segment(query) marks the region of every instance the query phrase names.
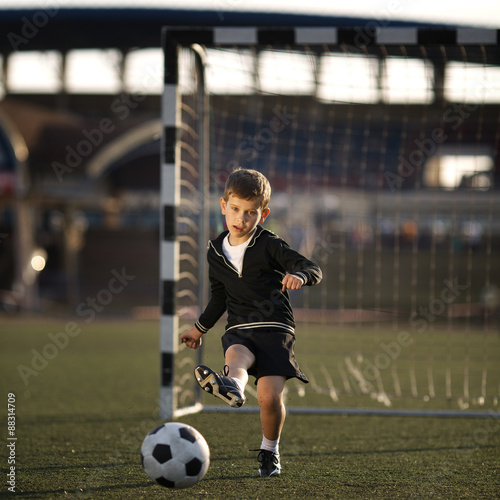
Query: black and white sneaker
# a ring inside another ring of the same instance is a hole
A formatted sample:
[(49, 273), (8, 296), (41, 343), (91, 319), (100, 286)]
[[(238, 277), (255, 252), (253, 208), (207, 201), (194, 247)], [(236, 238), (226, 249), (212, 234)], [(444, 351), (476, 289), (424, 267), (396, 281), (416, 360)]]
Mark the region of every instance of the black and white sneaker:
[(280, 454), (266, 450), (261, 449), (258, 456), (259, 466), (259, 477), (276, 477), (280, 475), (281, 470), (280, 459)]
[(228, 368), (226, 365), (222, 374), (217, 373), (208, 367), (203, 365), (198, 365), (194, 370), (196, 379), (199, 385), (206, 391), (219, 398), (232, 407), (241, 407), (245, 401), (245, 397), (240, 391), (237, 385), (231, 378), (227, 376)]

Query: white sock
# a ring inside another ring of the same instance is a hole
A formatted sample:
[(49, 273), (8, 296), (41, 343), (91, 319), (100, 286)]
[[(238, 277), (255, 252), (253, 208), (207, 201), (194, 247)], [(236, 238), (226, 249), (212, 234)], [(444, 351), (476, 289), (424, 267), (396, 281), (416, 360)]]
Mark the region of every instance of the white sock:
[(230, 378), (236, 383), (236, 384), (238, 388), (242, 395), (244, 394), (244, 387), (243, 383), (240, 379), (233, 377)]
[(267, 450), (275, 453), (279, 453), (279, 439), (277, 440), (269, 440), (264, 436), (263, 436), (261, 445), (261, 449)]

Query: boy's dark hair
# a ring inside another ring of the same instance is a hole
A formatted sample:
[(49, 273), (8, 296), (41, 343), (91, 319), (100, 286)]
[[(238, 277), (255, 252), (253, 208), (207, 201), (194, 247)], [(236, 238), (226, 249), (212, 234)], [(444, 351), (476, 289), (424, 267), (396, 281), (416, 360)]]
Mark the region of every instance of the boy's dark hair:
[(230, 175), (227, 180), (225, 185), (224, 198), (226, 202), (231, 194), (239, 198), (247, 200), (255, 199), (259, 199), (260, 208), (263, 210), (267, 208), (271, 197), (271, 187), (267, 178), (259, 172), (251, 169), (237, 168)]

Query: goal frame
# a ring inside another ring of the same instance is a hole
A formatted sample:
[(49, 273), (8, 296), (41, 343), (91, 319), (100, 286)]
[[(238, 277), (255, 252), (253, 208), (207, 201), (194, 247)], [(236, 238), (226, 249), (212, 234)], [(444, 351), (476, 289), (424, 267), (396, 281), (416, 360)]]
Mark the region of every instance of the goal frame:
[[(163, 419), (174, 419), (186, 414), (206, 409), (222, 411), (231, 409), (202, 406), (200, 391), (196, 396), (194, 405), (183, 408), (178, 407), (175, 380), (175, 357), (178, 351), (179, 319), (176, 304), (177, 300), (179, 273), (179, 241), (176, 227), (180, 200), (180, 165), (179, 148), (177, 143), (179, 122), (178, 61), (180, 48), (190, 48), (194, 51), (199, 80), (204, 83), (204, 70), (201, 46), (212, 47), (225, 47), (270, 46), (284, 48), (307, 45), (310, 52), (321, 51), (323, 45), (338, 48), (339, 52), (347, 47), (366, 55), (383, 46), (388, 56), (397, 51), (403, 43), (407, 48), (409, 56), (421, 54), (421, 47), (428, 45), (440, 46), (459, 45), (475, 46), (497, 44), (500, 37), (500, 30), (468, 28), (380, 27), (373, 28), (370, 23), (362, 29), (333, 26), (227, 27), (164, 27), (162, 34), (162, 43), (164, 54), (164, 87), (162, 99), (162, 122), (163, 128), (161, 152), (160, 237), (160, 369), (159, 416)], [(321, 408), (290, 408), (289, 412), (324, 413), (352, 413), (439, 416), (462, 416), (499, 417), (496, 413), (489, 411), (445, 411), (373, 409)], [(208, 179), (208, 113), (204, 113), (200, 121), (199, 135), (203, 153), (199, 157), (199, 172)], [(206, 275), (204, 252), (208, 227), (203, 225), (200, 229), (200, 253), (199, 300), (206, 298), (208, 286)], [(436, 96), (442, 94), (442, 83), (436, 78), (434, 92)], [(204, 192), (200, 197), (202, 203), (207, 203), (208, 193)], [(258, 411), (255, 407), (244, 411)], [(208, 191), (208, 182), (202, 182)]]

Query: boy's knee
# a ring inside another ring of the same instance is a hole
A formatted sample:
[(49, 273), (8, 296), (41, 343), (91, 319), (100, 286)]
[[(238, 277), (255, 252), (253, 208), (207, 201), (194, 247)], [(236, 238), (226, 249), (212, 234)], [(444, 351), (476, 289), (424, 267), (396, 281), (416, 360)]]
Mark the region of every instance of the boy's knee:
[(282, 409), (283, 405), (282, 394), (267, 393), (267, 394), (260, 395), (258, 399), (259, 405), (261, 409), (266, 409), (272, 411), (272, 410), (277, 411)]
[(225, 359), (227, 364), (235, 364), (239, 366), (244, 366), (248, 369), (255, 361), (255, 357), (251, 351), (243, 345), (236, 344), (229, 347), (226, 351), (225, 355)]

